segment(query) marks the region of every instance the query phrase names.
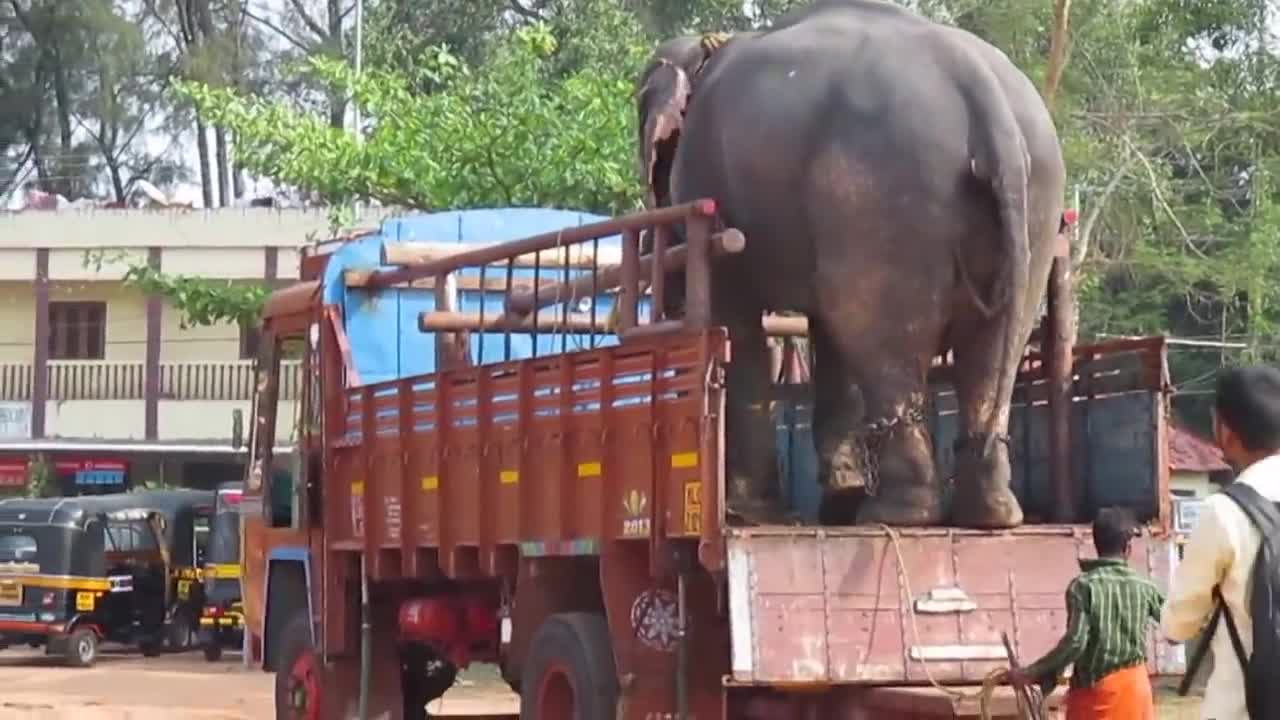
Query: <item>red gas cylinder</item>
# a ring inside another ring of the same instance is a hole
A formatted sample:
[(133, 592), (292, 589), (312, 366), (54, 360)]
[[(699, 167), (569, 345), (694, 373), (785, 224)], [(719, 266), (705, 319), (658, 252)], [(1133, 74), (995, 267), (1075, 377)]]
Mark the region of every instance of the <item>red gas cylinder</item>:
[(488, 596), (471, 596), (463, 600), (463, 615), (467, 638), (471, 643), (491, 643), (497, 638), (499, 623), (497, 607)]
[(464, 631), (461, 613), (452, 599), (443, 597), (409, 599), (400, 606), (399, 621), (400, 634), (404, 640), (434, 645), (441, 649), (453, 647), (461, 641)]

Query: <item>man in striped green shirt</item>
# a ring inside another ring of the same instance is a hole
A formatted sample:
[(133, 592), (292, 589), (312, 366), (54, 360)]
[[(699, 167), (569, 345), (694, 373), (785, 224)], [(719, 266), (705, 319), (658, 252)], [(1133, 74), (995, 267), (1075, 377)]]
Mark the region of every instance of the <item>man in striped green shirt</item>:
[(1067, 631), (1055, 647), (1043, 657), (1016, 673), (1011, 672), (1009, 680), (1039, 684), (1048, 694), (1068, 665), (1073, 666), (1067, 702), (1067, 720), (1146, 720), (1155, 718), (1152, 692), (1145, 665), (1149, 624), (1158, 622), (1164, 597), (1154, 584), (1131, 569), (1127, 562), (1131, 541), (1138, 528), (1132, 513), (1118, 507), (1101, 510), (1093, 525), (1093, 537), (1098, 559), (1081, 561), (1082, 573), (1070, 583), (1066, 593), (1068, 616)]

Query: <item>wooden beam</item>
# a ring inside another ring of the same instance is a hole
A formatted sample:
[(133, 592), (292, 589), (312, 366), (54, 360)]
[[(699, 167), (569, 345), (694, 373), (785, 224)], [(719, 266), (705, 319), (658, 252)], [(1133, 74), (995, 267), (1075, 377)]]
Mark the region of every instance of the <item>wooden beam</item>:
[[(622, 250), (618, 247), (600, 247), (593, 260), (592, 245), (589, 241), (579, 244), (554, 248), (536, 253), (528, 253), (512, 258), (512, 264), (518, 268), (563, 268), (567, 262), (571, 269), (591, 269), (600, 265), (620, 264)], [(401, 243), (384, 243), (382, 253), (382, 264), (405, 267), (417, 267), (492, 245), (469, 245), (422, 242), (405, 242)], [(496, 261), (491, 265), (505, 268), (507, 260)]]
[[(482, 324), (479, 313), (467, 312), (430, 311), (419, 314), (419, 330), (426, 332), (449, 332), (472, 331), (525, 333), (534, 331), (532, 316), (486, 315)], [(539, 312), (537, 329), (538, 333), (564, 332), (610, 334), (614, 332), (603, 312), (598, 316), (593, 326), (590, 313), (570, 312), (566, 318), (560, 311)], [(768, 315), (762, 318), (762, 326), (769, 337), (800, 337), (807, 335), (808, 325), (806, 317), (785, 317)]]

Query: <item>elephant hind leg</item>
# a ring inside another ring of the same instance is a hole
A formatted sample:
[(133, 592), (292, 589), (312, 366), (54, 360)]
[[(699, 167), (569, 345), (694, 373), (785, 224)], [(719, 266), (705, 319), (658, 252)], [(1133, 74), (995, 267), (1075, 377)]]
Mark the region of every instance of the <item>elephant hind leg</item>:
[(810, 316), (810, 338), (813, 345), (812, 385), (813, 389), (813, 439), (819, 463), (818, 477), (823, 496), (818, 518), (823, 525), (850, 525), (854, 523), (858, 504), (865, 494), (866, 480), (861, 459), (861, 451), (856, 432), (863, 414), (861, 395), (851, 380), (837, 350), (816, 316)]
[(980, 329), (967, 334), (954, 345), (956, 395), (958, 400), (960, 425), (955, 457), (955, 487), (952, 502), (952, 523), (962, 527), (997, 529), (1016, 527), (1023, 522), (1023, 511), (1011, 488), (1012, 472), (1007, 434), (1010, 398), (998, 397), (1002, 371), (1016, 373), (1017, 367), (1001, 369), (1007, 321), (979, 323)]
[(847, 403), (860, 396), (862, 405), (859, 422), (842, 427), (838, 422), (825, 432), (837, 428), (845, 434), (838, 446), (852, 449), (856, 471), (850, 474), (865, 481), (862, 488), (829, 488), (823, 513), (825, 521), (843, 505), (848, 507), (851, 495), (863, 495), (856, 503), (858, 524), (877, 523), (898, 526), (938, 525), (944, 518), (943, 496), (937, 476), (925, 411), (925, 371), (935, 343), (930, 333), (902, 333), (900, 326), (866, 323), (839, 325), (839, 308), (833, 304), (831, 312), (826, 314), (825, 326), (842, 328), (828, 335), (835, 357), (825, 362), (840, 361), (849, 384), (842, 395), (828, 385), (815, 385), (815, 391)]
[(769, 348), (760, 321), (761, 312), (757, 310), (723, 318), (732, 342), (731, 358), (726, 368), (726, 380), (729, 391), (726, 395), (727, 476), (726, 499), (728, 510), (735, 520), (753, 525), (778, 523), (784, 519), (778, 475), (776, 429), (771, 410), (771, 393), (772, 383)]

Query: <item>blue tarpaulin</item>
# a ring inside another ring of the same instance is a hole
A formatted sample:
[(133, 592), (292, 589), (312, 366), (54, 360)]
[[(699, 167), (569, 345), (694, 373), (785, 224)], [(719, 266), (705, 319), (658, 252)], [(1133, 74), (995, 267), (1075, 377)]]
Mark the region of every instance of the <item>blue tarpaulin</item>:
[[(386, 219), (377, 233), (355, 239), (336, 250), (328, 261), (323, 280), (324, 303), (341, 306), (355, 366), (363, 385), (431, 373), (435, 370), (435, 334), (418, 330), (419, 314), (435, 309), (433, 290), (417, 288), (394, 288), (371, 290), (345, 287), (343, 271), (390, 269), (380, 264), (384, 243), (421, 242), (484, 245), (514, 240), (607, 219), (602, 216), (577, 211), (535, 208), (505, 208), (439, 212)], [(616, 344), (615, 335), (547, 333), (537, 336), (537, 356)], [(504, 333), (472, 333), (471, 338), (472, 363), (489, 364), (507, 359)], [(484, 312), (495, 317), (503, 313), (504, 292), (460, 291), (457, 308), (463, 312)], [(510, 338), (510, 359), (526, 359), (534, 355), (534, 340), (529, 334), (513, 334)], [(603, 320), (612, 308), (613, 295), (603, 293), (594, 298), (597, 316)], [(542, 283), (564, 279), (562, 265), (540, 268), (538, 277)], [(535, 273), (534, 268), (514, 268), (512, 276), (531, 281)], [(599, 240), (600, 248), (619, 248), (621, 239), (617, 235)], [(486, 269), (486, 278), (505, 278), (505, 266), (499, 265)], [(480, 268), (467, 268), (456, 273), (461, 278), (480, 278)], [(592, 299), (584, 298), (572, 312), (589, 312)], [(570, 270), (571, 277), (590, 270)]]

